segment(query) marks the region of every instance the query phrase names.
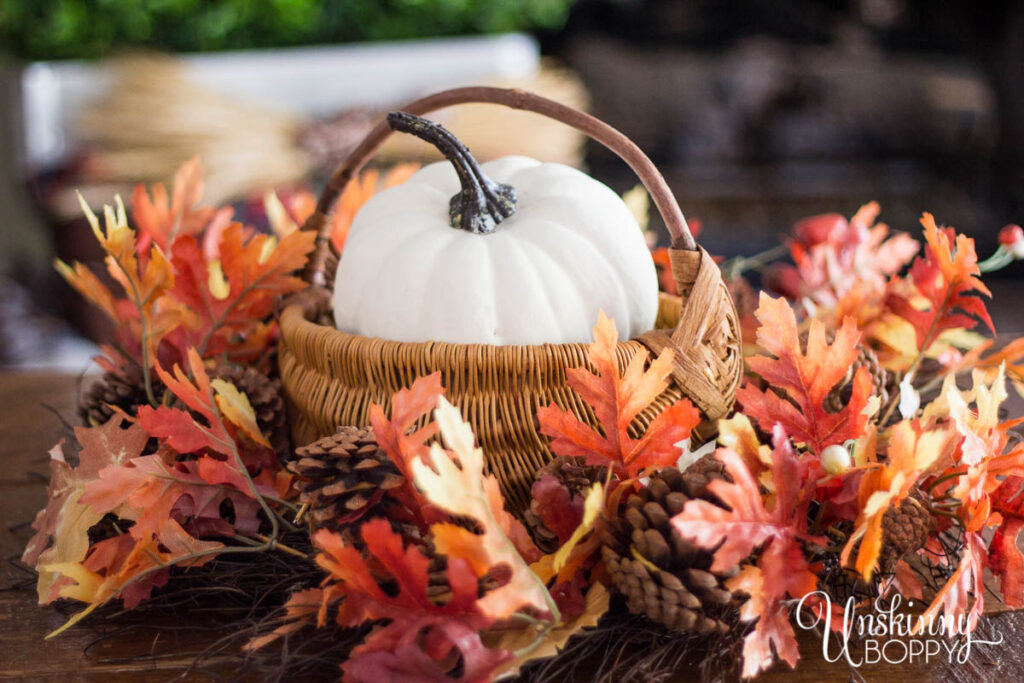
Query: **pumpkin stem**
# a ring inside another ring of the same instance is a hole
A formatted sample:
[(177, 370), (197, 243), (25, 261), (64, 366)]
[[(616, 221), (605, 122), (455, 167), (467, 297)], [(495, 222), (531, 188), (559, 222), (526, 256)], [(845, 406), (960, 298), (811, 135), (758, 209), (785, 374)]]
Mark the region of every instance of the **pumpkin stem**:
[(388, 124), (393, 130), (411, 134), (432, 144), (440, 150), (457, 172), (462, 188), (449, 202), (449, 214), (452, 227), (478, 234), (492, 233), (496, 226), (515, 212), (516, 192), (512, 186), (495, 182), (488, 178), (464, 144), (449, 131), (435, 122), (403, 112), (392, 112), (387, 115)]

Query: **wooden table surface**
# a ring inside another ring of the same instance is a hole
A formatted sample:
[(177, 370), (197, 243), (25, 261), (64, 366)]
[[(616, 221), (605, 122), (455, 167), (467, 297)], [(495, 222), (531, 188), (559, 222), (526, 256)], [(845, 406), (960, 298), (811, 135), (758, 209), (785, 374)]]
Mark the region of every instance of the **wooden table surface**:
[[(23, 573), (8, 563), (0, 576), (0, 680), (81, 681), (161, 681), (174, 679), (186, 671), (194, 656), (211, 641), (211, 626), (183, 614), (167, 624), (123, 628), (124, 620), (92, 619), (53, 640), (44, 641), (43, 636), (62, 624), (67, 615), (51, 607), (37, 607), (34, 588)], [(48, 451), (64, 430), (55, 412), (73, 422), (78, 377), (64, 374), (0, 371), (0, 535), (0, 550), (4, 559), (17, 558), (30, 534), (27, 524), (44, 502)], [(867, 665), (859, 669), (853, 677), (846, 664), (825, 662), (820, 653), (821, 641), (809, 633), (801, 633), (801, 663), (795, 672), (779, 666), (760, 680), (774, 681), (955, 681), (959, 682), (996, 681), (1007, 683), (1024, 680), (1024, 613), (1005, 613), (987, 617), (981, 628), (987, 639), (996, 633), (1004, 639), (1003, 645), (976, 648), (966, 664), (949, 664), (939, 657), (928, 666)], [(213, 671), (184, 673), (185, 680), (231, 679), (238, 668), (238, 660), (212, 662)], [(681, 671), (675, 680), (694, 680), (693, 671)], [(136, 657), (147, 652), (156, 656), (140, 661)]]

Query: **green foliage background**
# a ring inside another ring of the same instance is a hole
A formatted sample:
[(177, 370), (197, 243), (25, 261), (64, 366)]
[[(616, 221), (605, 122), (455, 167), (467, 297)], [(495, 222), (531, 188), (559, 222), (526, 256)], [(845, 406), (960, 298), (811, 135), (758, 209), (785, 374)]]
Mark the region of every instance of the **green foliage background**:
[(145, 47), (173, 51), (204, 51), (471, 34), (481, 34), (533, 29), (557, 29), (565, 23), (571, 0), (0, 0), (0, 40), (5, 52), (24, 59), (97, 58), (124, 47)]

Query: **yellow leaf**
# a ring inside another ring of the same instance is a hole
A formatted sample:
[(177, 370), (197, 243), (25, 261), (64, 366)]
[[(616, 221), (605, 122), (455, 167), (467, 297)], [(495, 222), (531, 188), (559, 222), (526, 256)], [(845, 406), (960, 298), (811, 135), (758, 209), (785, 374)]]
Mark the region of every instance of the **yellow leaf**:
[(591, 531), (602, 510), (604, 503), (604, 494), (602, 482), (596, 482), (590, 489), (584, 503), (584, 514), (580, 525), (576, 528), (571, 536), (556, 552), (553, 559), (553, 568), (555, 572), (560, 571), (567, 561), (573, 549), (586, 534)]
[(452, 455), (435, 442), (431, 449), (432, 468), (421, 459), (412, 460), (411, 466), (414, 482), (428, 500), (453, 515), (470, 517), (478, 522), (483, 530), (483, 534), (472, 534), (453, 525), (438, 524), (433, 527), (436, 548), (439, 553), (467, 559), (478, 573), (484, 567), (505, 566), (511, 573), (509, 580), (502, 586), (487, 593), (478, 603), (483, 614), (496, 619), (505, 619), (524, 608), (532, 608), (543, 612), (556, 612), (553, 601), (542, 581), (532, 572), (507, 535), (513, 519), (501, 506), (500, 490), (496, 479), (483, 473), (484, 462), (482, 450), (475, 446), (472, 431), (457, 409), (442, 397), (434, 414), (444, 443), (453, 451)]
[(224, 300), (230, 295), (230, 287), (225, 277), (220, 259), (211, 260), (207, 265), (208, 273), (208, 288), (211, 294), (218, 300)]
[(266, 447), (271, 446), (261, 431), (257, 423), (254, 411), (247, 396), (241, 392), (231, 383), (220, 379), (214, 379), (210, 383), (216, 393), (216, 401), (219, 409), (226, 418), (238, 427), (255, 442)]
[(738, 453), (752, 473), (756, 473), (772, 464), (770, 447), (760, 443), (750, 419), (742, 413), (736, 413), (733, 417), (726, 419), (720, 419), (718, 424), (719, 432), (718, 440), (721, 445)]
[(289, 214), (287, 210), (274, 191), (268, 191), (263, 197), (263, 206), (270, 225), (275, 235), (283, 237), (299, 229)]

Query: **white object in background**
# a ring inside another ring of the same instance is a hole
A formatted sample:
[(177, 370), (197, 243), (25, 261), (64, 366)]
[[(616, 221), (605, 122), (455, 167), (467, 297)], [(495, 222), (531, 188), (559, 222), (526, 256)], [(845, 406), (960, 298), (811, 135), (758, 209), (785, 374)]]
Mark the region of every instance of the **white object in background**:
[[(471, 37), (182, 55), (189, 76), (199, 85), (257, 106), (307, 116), (322, 116), (353, 108), (377, 108), (407, 101), (436, 90), (493, 80), (527, 78), (539, 70), (539, 48), (534, 38), (520, 33), (495, 36)], [(80, 109), (108, 93), (114, 84), (110, 72), (103, 62), (36, 62), (25, 67), (21, 80), (24, 120), (24, 163), (35, 168), (50, 167), (75, 150), (73, 119)]]

